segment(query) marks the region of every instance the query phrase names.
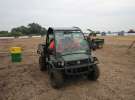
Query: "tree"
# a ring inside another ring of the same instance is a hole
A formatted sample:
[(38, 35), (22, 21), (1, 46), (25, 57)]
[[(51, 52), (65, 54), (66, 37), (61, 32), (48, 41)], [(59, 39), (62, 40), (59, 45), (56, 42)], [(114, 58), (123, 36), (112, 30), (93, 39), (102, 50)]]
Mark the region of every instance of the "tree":
[(12, 29), (11, 32), (11, 33), (16, 34), (16, 33), (20, 33), (24, 35), (45, 35), (47, 32), (46, 28), (45, 28), (40, 25), (36, 23), (31, 23), (26, 26), (28, 27), (23, 26), (17, 27)]
[(18, 37), (24, 35), (20, 32), (12, 32), (11, 35), (15, 37)]
[(110, 34), (113, 32), (109, 31), (106, 33)]
[(0, 31), (0, 37), (5, 36), (10, 36), (11, 34), (7, 31)]
[(28, 30), (29, 30), (28, 34), (38, 34), (36, 35), (41, 34), (42, 27), (38, 24), (36, 23), (32, 23), (28, 24)]
[(0, 31), (0, 34), (4, 34), (8, 33), (8, 31)]
[(135, 30), (131, 29), (127, 32), (130, 33), (135, 33)]
[(41, 33), (40, 33), (42, 36), (46, 34), (47, 34), (47, 30), (44, 28), (42, 28), (41, 31)]
[(28, 28), (24, 26), (20, 26), (20, 27), (13, 28), (11, 31), (11, 33), (15, 33), (20, 32), (25, 35), (27, 35), (28, 31)]

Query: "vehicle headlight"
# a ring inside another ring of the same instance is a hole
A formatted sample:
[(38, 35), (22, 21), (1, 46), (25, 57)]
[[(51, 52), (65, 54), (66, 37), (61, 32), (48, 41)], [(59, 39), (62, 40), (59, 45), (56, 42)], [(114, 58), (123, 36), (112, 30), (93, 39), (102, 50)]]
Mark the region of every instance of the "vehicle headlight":
[(57, 65), (60, 66), (61, 64), (61, 62), (58, 62)]
[(61, 65), (64, 66), (64, 61), (63, 62), (62, 60)]
[(65, 62), (64, 64), (64, 61), (60, 61), (62, 62), (58, 62), (57, 65), (60, 66), (64, 66)]

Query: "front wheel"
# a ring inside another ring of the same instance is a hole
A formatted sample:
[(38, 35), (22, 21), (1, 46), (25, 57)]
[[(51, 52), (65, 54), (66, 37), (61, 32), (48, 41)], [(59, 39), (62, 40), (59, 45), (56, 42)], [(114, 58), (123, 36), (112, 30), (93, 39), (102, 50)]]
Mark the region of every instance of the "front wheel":
[(45, 61), (46, 62), (45, 58), (41, 56), (39, 58), (39, 66), (41, 71), (46, 71), (47, 69), (45, 63), (46, 65)]
[(90, 80), (96, 81), (99, 77), (100, 75), (100, 71), (97, 65), (93, 65), (92, 69), (93, 67), (93, 70), (88, 73), (87, 78)]
[(54, 70), (50, 70), (49, 75), (50, 83), (52, 87), (56, 89), (61, 88), (64, 82), (63, 74), (61, 72)]

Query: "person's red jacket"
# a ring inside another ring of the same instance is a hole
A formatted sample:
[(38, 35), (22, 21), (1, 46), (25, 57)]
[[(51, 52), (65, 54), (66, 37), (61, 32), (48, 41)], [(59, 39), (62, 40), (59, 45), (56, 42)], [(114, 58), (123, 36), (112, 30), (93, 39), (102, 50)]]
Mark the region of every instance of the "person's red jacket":
[(55, 47), (54, 40), (52, 40), (50, 44), (49, 48), (54, 49)]

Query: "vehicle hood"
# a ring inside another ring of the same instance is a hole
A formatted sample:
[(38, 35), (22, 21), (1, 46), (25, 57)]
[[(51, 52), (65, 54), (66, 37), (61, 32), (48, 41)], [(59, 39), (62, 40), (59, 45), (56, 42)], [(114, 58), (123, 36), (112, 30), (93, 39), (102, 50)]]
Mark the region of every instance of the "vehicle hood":
[(89, 57), (89, 55), (87, 54), (69, 54), (71, 55), (66, 55), (62, 56), (62, 59), (65, 61), (71, 61), (84, 59), (88, 59)]

